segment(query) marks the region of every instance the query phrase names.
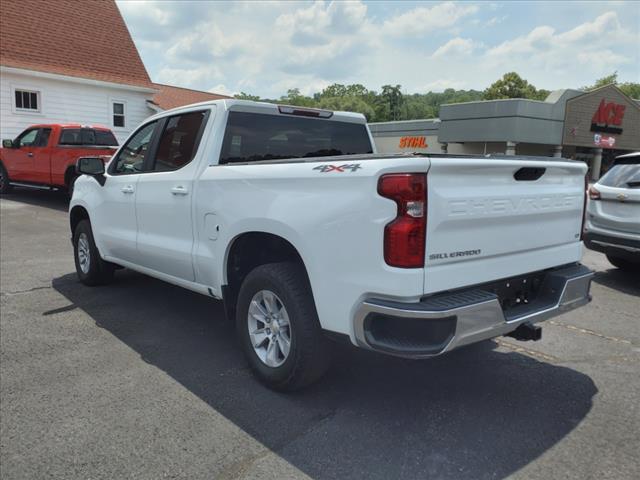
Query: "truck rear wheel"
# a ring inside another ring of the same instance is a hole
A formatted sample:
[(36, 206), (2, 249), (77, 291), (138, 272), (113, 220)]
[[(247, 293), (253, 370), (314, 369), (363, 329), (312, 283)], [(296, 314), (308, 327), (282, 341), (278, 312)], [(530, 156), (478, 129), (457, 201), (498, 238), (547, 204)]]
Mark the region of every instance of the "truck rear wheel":
[(9, 182), (9, 178), (6, 170), (3, 164), (1, 162), (0, 165), (0, 194), (3, 194), (10, 193), (12, 189), (12, 187)]
[(88, 286), (102, 285), (108, 283), (112, 280), (115, 268), (113, 264), (105, 261), (101, 258), (93, 237), (91, 226), (89, 220), (83, 220), (78, 223), (73, 235), (74, 257), (77, 275), (80, 281), (84, 284)]
[(240, 289), (236, 312), (236, 325), (240, 343), (253, 371), (260, 380), (271, 389), (282, 391), (290, 391), (302, 388), (318, 380), (326, 371), (330, 363), (329, 349), (322, 333), (308, 280), (303, 268), (300, 264), (286, 262), (262, 265), (256, 268), (247, 275)]

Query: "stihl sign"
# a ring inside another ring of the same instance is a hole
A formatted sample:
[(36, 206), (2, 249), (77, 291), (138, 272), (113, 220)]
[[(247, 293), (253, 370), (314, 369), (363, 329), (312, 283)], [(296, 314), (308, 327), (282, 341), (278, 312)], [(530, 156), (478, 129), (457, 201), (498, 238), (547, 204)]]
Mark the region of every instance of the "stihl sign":
[(597, 110), (596, 111), (593, 116), (590, 130), (594, 132), (598, 132), (618, 134), (622, 133), (623, 129), (621, 127), (626, 106), (611, 102), (607, 102), (603, 99), (602, 99)]
[(426, 137), (422, 136), (405, 136), (400, 138), (399, 144), (399, 148), (428, 148), (428, 144), (426, 142)]

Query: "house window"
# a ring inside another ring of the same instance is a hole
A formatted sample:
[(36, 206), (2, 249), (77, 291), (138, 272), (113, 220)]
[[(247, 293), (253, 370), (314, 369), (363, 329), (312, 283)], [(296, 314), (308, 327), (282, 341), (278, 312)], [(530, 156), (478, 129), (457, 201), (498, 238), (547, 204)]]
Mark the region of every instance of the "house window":
[(121, 102), (113, 101), (112, 105), (113, 127), (125, 127), (125, 103)]
[(40, 93), (36, 91), (21, 90), (17, 89), (15, 91), (15, 108), (19, 110), (37, 112), (39, 112), (39, 97)]

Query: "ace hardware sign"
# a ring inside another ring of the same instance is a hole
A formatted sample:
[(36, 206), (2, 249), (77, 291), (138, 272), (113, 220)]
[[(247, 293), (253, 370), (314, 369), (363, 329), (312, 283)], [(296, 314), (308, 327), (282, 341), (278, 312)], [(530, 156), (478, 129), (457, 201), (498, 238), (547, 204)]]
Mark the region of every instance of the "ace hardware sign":
[(609, 85), (588, 93), (569, 99), (566, 105), (563, 135), (563, 144), (587, 147), (628, 150), (640, 150), (640, 104), (625, 95), (615, 85)]
[(603, 98), (600, 103), (598, 108), (593, 116), (590, 130), (594, 132), (621, 134), (623, 130), (621, 126), (626, 106), (621, 104), (617, 104), (613, 102), (608, 102)]

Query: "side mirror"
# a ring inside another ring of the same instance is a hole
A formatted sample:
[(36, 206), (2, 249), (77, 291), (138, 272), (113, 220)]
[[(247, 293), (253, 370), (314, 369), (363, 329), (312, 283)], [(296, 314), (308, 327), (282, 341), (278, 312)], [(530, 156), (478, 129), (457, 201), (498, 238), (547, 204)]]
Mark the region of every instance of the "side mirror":
[(76, 165), (76, 173), (80, 174), (84, 174), (92, 176), (99, 176), (105, 174), (105, 167), (103, 159), (98, 157), (82, 157), (77, 160)]
[(14, 143), (12, 139), (4, 139), (2, 142), (2, 146), (5, 148), (14, 148)]

